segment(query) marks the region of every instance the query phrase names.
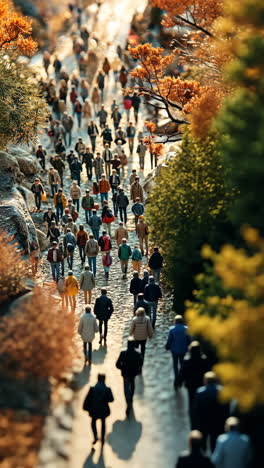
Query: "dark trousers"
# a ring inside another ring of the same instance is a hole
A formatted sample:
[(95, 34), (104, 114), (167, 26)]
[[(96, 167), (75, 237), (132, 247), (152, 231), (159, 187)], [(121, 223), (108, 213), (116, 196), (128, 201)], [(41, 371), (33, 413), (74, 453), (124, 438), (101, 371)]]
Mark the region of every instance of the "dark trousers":
[(120, 217), (121, 221), (125, 223), (126, 225), (127, 221), (127, 208), (125, 207), (122, 208), (121, 206), (119, 209)]
[(63, 259), (60, 263), (61, 267), (61, 275), (64, 276), (64, 272), (65, 270), (64, 265), (64, 261)]
[[(92, 342), (84, 342), (83, 345), (84, 356), (89, 358), (88, 359), (90, 362), (92, 359)], [(88, 354), (87, 351), (87, 343), (88, 345)]]
[(92, 232), (95, 239), (95, 240), (99, 241), (99, 229), (93, 229), (92, 227)]
[(96, 136), (90, 136), (91, 146), (92, 146), (92, 150), (94, 153), (96, 146)]
[(86, 165), (87, 178), (90, 180), (92, 179), (92, 166), (88, 166)]
[(79, 212), (80, 206), (80, 200), (78, 199), (74, 199), (73, 202), (76, 207), (77, 212)]
[(132, 405), (134, 392), (135, 390), (135, 377), (123, 377), (124, 385), (124, 391), (126, 402), (128, 407), (131, 407)]
[[(97, 419), (96, 418), (92, 418), (92, 420), (91, 425), (95, 441), (98, 437), (97, 436), (97, 430), (96, 423)], [(104, 442), (105, 434), (105, 418), (101, 419), (101, 442)]]
[(79, 250), (80, 258), (82, 263), (85, 263), (85, 246), (79, 246)]
[(51, 184), (51, 188), (52, 196), (54, 196), (58, 191), (58, 184)]
[[(179, 370), (180, 370), (182, 366), (184, 358), (184, 354), (176, 354), (172, 353), (173, 362), (174, 372), (175, 377), (174, 384), (177, 385), (178, 381)], [(180, 369), (179, 368), (180, 366)]]
[(41, 205), (41, 194), (39, 193), (35, 193), (35, 203), (38, 210), (40, 209)]
[(58, 170), (61, 181), (61, 187), (63, 187), (63, 171), (61, 171), (59, 172)]
[(140, 345), (141, 350), (140, 351), (144, 362), (145, 351), (146, 341), (147, 340), (136, 340), (135, 342), (135, 346), (137, 349)]
[(43, 170), (45, 170), (45, 159), (43, 158), (44, 159), (39, 158), (39, 162)]
[(73, 264), (73, 252), (69, 254), (67, 258), (67, 261), (69, 269), (72, 270)]
[(88, 222), (92, 214), (92, 210), (85, 210), (85, 216), (86, 222), (88, 225)]
[[(108, 327), (108, 321), (106, 320), (99, 320), (99, 332), (101, 337), (103, 334), (103, 338), (106, 339), (107, 335)], [(103, 323), (104, 325), (104, 336), (103, 333)]]
[(57, 205), (56, 208), (56, 214), (58, 221), (59, 219), (59, 218), (63, 216), (63, 211), (64, 213), (63, 206), (64, 205)]

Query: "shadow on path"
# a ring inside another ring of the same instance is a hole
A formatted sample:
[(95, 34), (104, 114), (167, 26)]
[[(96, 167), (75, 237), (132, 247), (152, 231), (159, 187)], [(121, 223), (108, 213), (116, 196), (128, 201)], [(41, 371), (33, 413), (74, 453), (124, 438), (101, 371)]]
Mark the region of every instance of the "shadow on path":
[(107, 351), (107, 347), (105, 346), (100, 346), (97, 350), (93, 350), (92, 357), (92, 363), (96, 365), (102, 364), (104, 362), (106, 355)]
[(128, 460), (131, 458), (136, 446), (136, 445), (140, 438), (142, 433), (142, 423), (136, 420), (133, 411), (129, 418), (124, 420), (118, 420), (113, 424), (112, 431), (107, 438), (109, 444), (120, 459), (124, 460)]
[(72, 384), (72, 386), (74, 389), (75, 390), (80, 390), (88, 383), (90, 376), (90, 367), (86, 364), (85, 366), (85, 363), (81, 372), (77, 374), (75, 374)]
[(96, 452), (94, 448), (92, 448), (90, 453), (84, 463), (83, 468), (90, 468), (94, 467), (101, 468), (105, 468), (105, 466), (103, 452), (101, 451), (100, 455), (96, 463), (94, 460), (94, 456)]

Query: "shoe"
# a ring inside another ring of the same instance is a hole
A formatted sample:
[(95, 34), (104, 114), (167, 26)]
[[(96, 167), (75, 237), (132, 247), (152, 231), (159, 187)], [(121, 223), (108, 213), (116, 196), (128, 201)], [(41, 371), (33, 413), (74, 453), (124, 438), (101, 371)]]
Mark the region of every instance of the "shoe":
[(96, 443), (98, 440), (97, 436), (92, 443), (93, 445), (96, 444)]
[(101, 344), (103, 339), (102, 335), (100, 335), (99, 344)]
[(125, 275), (123, 273), (122, 279), (125, 279)]

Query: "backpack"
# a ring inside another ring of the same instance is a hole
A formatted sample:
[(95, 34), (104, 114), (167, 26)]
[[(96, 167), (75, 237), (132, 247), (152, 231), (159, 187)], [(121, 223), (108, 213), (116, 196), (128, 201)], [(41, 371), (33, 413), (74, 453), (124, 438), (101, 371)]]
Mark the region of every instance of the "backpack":
[(108, 268), (112, 263), (112, 257), (110, 255), (106, 255), (105, 262), (105, 263)]
[(110, 241), (109, 237), (104, 237), (104, 250), (109, 250), (111, 249), (110, 245)]

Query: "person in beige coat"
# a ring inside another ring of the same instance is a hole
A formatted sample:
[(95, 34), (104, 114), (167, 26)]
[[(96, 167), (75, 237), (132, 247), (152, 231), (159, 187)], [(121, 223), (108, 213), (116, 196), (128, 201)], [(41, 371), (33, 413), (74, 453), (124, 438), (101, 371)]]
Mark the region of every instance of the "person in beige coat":
[(143, 256), (144, 254), (144, 244), (145, 242), (146, 255), (147, 257), (148, 253), (148, 239), (149, 231), (147, 223), (144, 222), (144, 217), (142, 216), (140, 216), (138, 220), (138, 222), (136, 226), (136, 233), (138, 237), (140, 246), (140, 249)]
[(80, 289), (84, 291), (84, 294), (85, 304), (91, 304), (92, 294), (92, 290), (95, 286), (95, 281), (93, 273), (90, 271), (90, 267), (86, 264), (84, 271), (81, 273), (80, 278)]
[(139, 198), (141, 203), (145, 202), (144, 201), (144, 194), (142, 185), (139, 182), (139, 178), (137, 175), (135, 178), (135, 182), (132, 183), (130, 190), (131, 200), (133, 200), (134, 204), (136, 202), (136, 198)]
[(130, 327), (129, 334), (134, 337), (136, 344), (137, 348), (140, 344), (141, 350), (141, 354), (144, 361), (144, 359), (146, 342), (148, 338), (152, 338), (153, 334), (153, 328), (149, 317), (147, 316), (143, 307), (137, 309), (135, 317), (133, 317)]
[(76, 238), (78, 230), (77, 224), (73, 222), (72, 217), (68, 217), (68, 223), (65, 224), (64, 229), (64, 234), (68, 233), (67, 232), (68, 227), (69, 228)]
[[(91, 365), (92, 359), (92, 342), (94, 339), (95, 335), (99, 330), (98, 323), (97, 325), (96, 317), (92, 314), (91, 310), (91, 306), (86, 306), (85, 311), (80, 320), (79, 324), (78, 331), (83, 341), (83, 347), (85, 362), (88, 361), (88, 364)], [(88, 344), (88, 353), (87, 350), (87, 342)]]
[(119, 222), (119, 226), (115, 231), (115, 238), (118, 248), (122, 243), (122, 239), (124, 238), (128, 239), (128, 232), (126, 228), (124, 226), (123, 221)]
[(53, 197), (58, 191), (58, 189), (61, 184), (61, 180), (58, 171), (52, 167), (51, 167), (49, 171), (48, 176), (49, 183), (51, 187), (51, 192)]
[(76, 207), (76, 208), (79, 213), (80, 206), (81, 190), (79, 186), (77, 185), (77, 181), (73, 181), (73, 182), (70, 188), (70, 196), (73, 201), (73, 203)]
[(97, 240), (95, 240), (93, 234), (90, 234), (89, 236), (89, 240), (87, 241), (85, 249), (85, 253), (88, 259), (90, 270), (93, 271), (94, 278), (96, 275), (96, 270), (97, 256), (99, 252), (99, 246)]

